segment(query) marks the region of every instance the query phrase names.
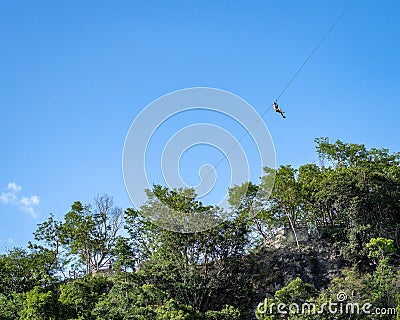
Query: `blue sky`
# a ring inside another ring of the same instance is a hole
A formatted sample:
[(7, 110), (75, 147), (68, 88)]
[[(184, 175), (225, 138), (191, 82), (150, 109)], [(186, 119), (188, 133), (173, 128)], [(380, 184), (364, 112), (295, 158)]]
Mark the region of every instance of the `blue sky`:
[[(122, 151), (125, 137), (132, 122), (143, 108), (157, 98), (172, 91), (195, 86), (206, 86), (227, 90), (246, 100), (260, 113), (265, 111), (318, 43), (348, 2), (343, 0), (327, 1), (312, 0), (252, 1), (106, 1), (0, 1), (0, 146), (2, 153), (0, 164), (0, 252), (13, 246), (23, 246), (31, 239), (37, 223), (46, 219), (51, 211), (60, 219), (76, 199), (89, 204), (96, 195), (106, 193), (114, 197), (115, 203), (124, 208), (131, 205), (125, 189), (121, 168)], [(275, 145), (277, 164), (291, 164), (296, 167), (306, 163), (318, 163), (312, 139), (323, 136), (400, 152), (398, 128), (400, 96), (400, 26), (398, 1), (355, 0), (345, 15), (279, 101), (288, 116), (284, 120), (273, 112), (267, 112), (264, 118)]]

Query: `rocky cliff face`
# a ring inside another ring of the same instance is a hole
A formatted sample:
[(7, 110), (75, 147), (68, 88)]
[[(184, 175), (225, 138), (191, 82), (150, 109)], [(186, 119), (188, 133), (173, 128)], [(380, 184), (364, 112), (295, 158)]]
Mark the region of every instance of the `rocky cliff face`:
[(256, 282), (258, 287), (256, 289), (262, 298), (268, 295), (272, 295), (275, 291), (280, 289), (299, 276), (305, 282), (311, 284), (318, 289), (325, 288), (333, 278), (341, 275), (343, 269), (351, 265), (340, 257), (336, 250), (328, 243), (321, 240), (308, 240), (300, 242), (300, 249), (294, 244), (287, 240), (285, 245), (273, 246), (264, 249), (258, 253), (252, 258), (258, 260), (258, 269), (256, 272), (259, 276)]

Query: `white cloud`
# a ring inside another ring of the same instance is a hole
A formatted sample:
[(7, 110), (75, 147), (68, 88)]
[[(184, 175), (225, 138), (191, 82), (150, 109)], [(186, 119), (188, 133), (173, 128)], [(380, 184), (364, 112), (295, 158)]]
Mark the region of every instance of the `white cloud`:
[(10, 192), (4, 192), (0, 194), (0, 202), (4, 203), (4, 204), (16, 202), (17, 201), (17, 197), (14, 193)]
[(14, 203), (18, 201), (17, 194), (21, 191), (22, 187), (17, 185), (15, 182), (10, 182), (7, 187), (6, 190), (6, 192), (2, 192), (0, 195), (0, 202), (4, 203), (5, 204), (10, 203)]
[(22, 197), (20, 201), (20, 209), (28, 213), (35, 218), (37, 217), (37, 213), (35, 211), (34, 207), (38, 205), (39, 205), (40, 201), (39, 197), (35, 195), (31, 195), (28, 199), (28, 197)]
[(32, 216), (32, 217), (36, 218), (38, 215), (35, 209), (40, 203), (40, 198), (36, 195), (32, 195), (28, 197), (24, 196), (20, 197), (19, 193), (22, 189), (22, 187), (18, 185), (14, 182), (9, 182), (5, 192), (0, 193), (0, 202), (4, 204), (13, 204), (18, 206), (20, 210), (26, 212)]
[(9, 190), (13, 192), (17, 193), (21, 191), (22, 187), (17, 185), (15, 182), (10, 182), (7, 187), (7, 190)]
[(38, 205), (40, 202), (39, 196), (33, 195), (28, 198), (26, 197), (22, 197), (22, 199), (20, 201), (22, 205), (27, 206)]

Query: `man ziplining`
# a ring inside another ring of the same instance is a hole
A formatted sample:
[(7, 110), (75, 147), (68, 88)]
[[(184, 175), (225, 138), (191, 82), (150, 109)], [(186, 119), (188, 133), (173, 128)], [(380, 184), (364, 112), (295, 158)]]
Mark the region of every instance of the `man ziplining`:
[(277, 102), (276, 100), (273, 104), (274, 106), (274, 110), (282, 115), (283, 118), (287, 118), (286, 117), (284, 114), (284, 113), (279, 107), (277, 103)]

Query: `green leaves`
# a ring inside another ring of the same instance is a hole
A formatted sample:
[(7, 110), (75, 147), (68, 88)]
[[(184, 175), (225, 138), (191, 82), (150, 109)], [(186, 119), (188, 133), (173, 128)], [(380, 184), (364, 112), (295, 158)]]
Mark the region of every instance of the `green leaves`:
[(368, 257), (373, 259), (377, 262), (377, 259), (381, 260), (390, 258), (397, 250), (394, 244), (393, 240), (380, 237), (376, 238), (371, 238), (369, 242), (369, 243), (366, 244), (367, 249), (369, 250)]
[[(322, 165), (306, 164), (297, 168), (287, 165), (274, 169), (266, 168), (258, 186), (250, 181), (229, 190), (229, 202), (234, 213), (228, 216), (221, 208), (204, 205), (198, 201), (193, 189), (171, 189), (156, 185), (147, 191), (148, 201), (139, 209), (126, 209), (123, 218), (121, 209), (115, 206), (111, 198), (105, 195), (96, 197), (93, 204), (89, 205), (77, 201), (59, 222), (51, 213), (48, 220), (39, 224), (34, 234), (35, 242), (29, 243), (27, 249), (16, 248), (0, 256), (0, 320), (23, 319), (95, 320), (160, 319), (209, 320), (246, 319), (251, 317), (261, 294), (270, 293), (257, 312), (258, 319), (385, 319), (374, 315), (365, 316), (329, 314), (296, 314), (292, 312), (281, 315), (263, 312), (279, 305), (307, 302), (319, 308), (337, 299), (337, 294), (345, 292), (350, 303), (371, 303), (376, 307), (395, 307), (398, 303), (400, 275), (392, 263), (398, 263), (395, 251), (400, 242), (400, 153), (391, 154), (387, 149), (368, 149), (363, 145), (337, 141), (332, 143), (326, 138), (318, 138), (315, 144)], [(292, 251), (292, 241), (281, 241), (278, 253), (267, 258), (277, 243), (276, 233), (283, 230), (289, 240), (293, 234), (302, 253)], [(345, 263), (337, 258), (339, 252), (347, 265), (354, 263), (356, 267), (344, 271), (342, 276), (334, 278), (326, 288), (327, 278), (318, 283), (324, 274), (337, 274), (337, 269)], [(72, 267), (86, 270), (85, 278), (70, 280), (62, 273)], [(298, 275), (311, 279), (319, 289), (322, 283), (325, 287), (319, 291), (297, 278), (281, 289), (276, 286)], [(308, 257), (313, 252), (319, 252), (333, 261), (325, 264), (320, 257)], [(276, 259), (289, 263), (287, 272)], [(326, 242), (330, 244), (315, 251), (310, 245), (320, 246)], [(321, 274), (316, 274), (318, 268), (324, 269)], [(291, 266), (290, 257), (297, 259)], [(271, 250), (263, 250), (260, 246), (267, 246)], [(119, 232), (125, 227), (127, 234)]]
[(114, 206), (112, 199), (108, 195), (95, 197), (94, 206), (84, 205), (77, 201), (71, 207), (71, 211), (66, 214), (63, 223), (56, 225), (59, 233), (60, 243), (66, 248), (69, 255), (77, 255), (79, 262), (85, 266), (86, 274), (92, 273), (111, 266), (111, 262), (119, 237), (118, 233), (123, 225), (122, 209)]
[(43, 292), (39, 287), (35, 287), (34, 289), (27, 293), (25, 300), (23, 304), (23, 308), (20, 314), (20, 320), (56, 320), (58, 313), (55, 295), (51, 291)]
[(78, 279), (72, 282), (60, 286), (60, 295), (58, 300), (60, 311), (63, 319), (94, 319), (91, 315), (92, 311), (102, 294), (108, 287), (112, 287), (110, 281), (106, 278), (101, 276), (95, 277), (88, 276), (82, 279)]
[[(242, 289), (246, 291), (246, 284), (241, 289), (234, 272), (238, 267), (235, 259), (244, 254), (248, 240), (249, 229), (246, 221), (240, 218), (224, 222), (213, 228), (202, 232), (188, 233), (180, 233), (163, 229), (143, 218), (142, 211), (154, 211), (158, 208), (157, 203), (154, 207), (151, 199), (141, 211), (127, 210), (126, 215), (127, 227), (132, 239), (131, 246), (137, 248), (139, 260), (142, 260), (141, 271), (150, 282), (158, 288), (169, 292), (177, 303), (185, 305), (190, 304), (195, 311), (203, 311), (214, 305), (218, 306), (217, 295), (228, 291), (235, 284), (235, 294), (239, 294)], [(172, 208), (182, 210), (189, 213), (195, 211), (201, 212), (209, 209), (196, 200), (191, 190), (170, 190), (156, 186), (150, 197), (156, 196)]]
[(6, 296), (2, 294), (0, 294), (0, 320), (11, 320), (18, 319), (18, 316), (22, 309), (26, 294), (22, 293), (13, 293), (12, 295)]
[(312, 285), (303, 282), (300, 278), (297, 278), (292, 281), (285, 287), (275, 292), (275, 299), (279, 302), (289, 305), (292, 303), (296, 303), (300, 304), (305, 301), (315, 296), (317, 291)]
[(0, 293), (7, 295), (14, 293), (19, 293), (26, 292), (38, 285), (41, 286), (46, 287), (57, 281), (53, 265), (54, 253), (50, 250), (37, 250), (32, 252), (19, 248), (14, 248), (7, 253), (9, 254), (0, 255)]
[[(294, 317), (295, 320), (298, 314), (299, 315), (303, 304), (311, 300), (317, 295), (317, 290), (311, 285), (303, 282), (300, 278), (296, 278), (283, 288), (275, 292), (274, 298), (265, 298), (264, 301), (259, 304), (256, 311), (256, 319), (271, 320), (280, 319), (284, 314), (288, 318)], [(302, 317), (306, 317), (306, 314), (301, 314)]]

